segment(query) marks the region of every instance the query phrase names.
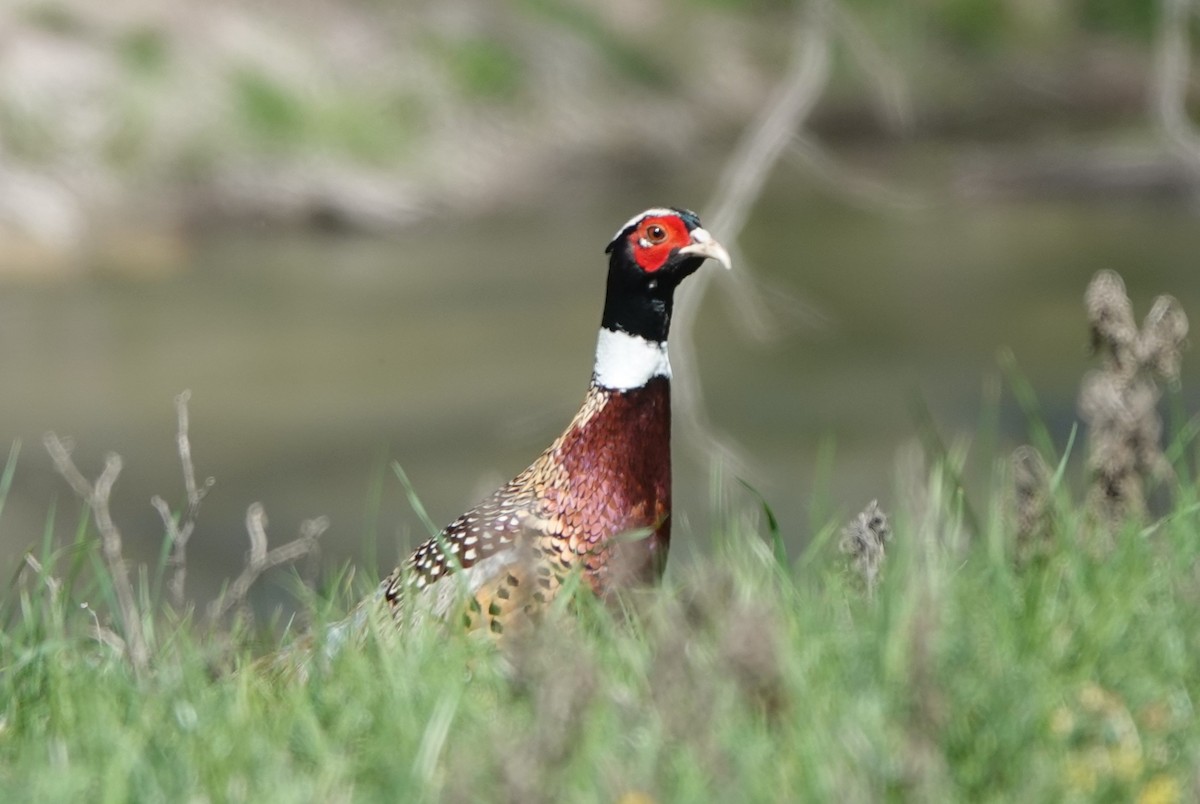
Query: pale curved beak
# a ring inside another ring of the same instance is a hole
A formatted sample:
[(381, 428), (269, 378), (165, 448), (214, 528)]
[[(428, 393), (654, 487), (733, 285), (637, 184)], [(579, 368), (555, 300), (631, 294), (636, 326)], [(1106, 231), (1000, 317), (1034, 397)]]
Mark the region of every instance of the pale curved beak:
[(714, 259), (728, 270), (732, 269), (732, 262), (728, 251), (703, 228), (696, 228), (691, 231), (692, 242), (687, 246), (680, 248), (678, 253), (682, 255)]

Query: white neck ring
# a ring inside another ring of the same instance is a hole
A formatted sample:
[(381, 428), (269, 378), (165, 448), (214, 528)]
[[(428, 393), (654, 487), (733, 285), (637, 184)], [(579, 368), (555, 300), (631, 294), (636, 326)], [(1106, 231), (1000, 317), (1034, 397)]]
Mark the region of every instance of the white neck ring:
[(624, 332), (601, 328), (597, 345), (594, 378), (597, 385), (614, 390), (629, 390), (641, 387), (654, 377), (670, 378), (671, 372), (666, 343), (653, 341)]

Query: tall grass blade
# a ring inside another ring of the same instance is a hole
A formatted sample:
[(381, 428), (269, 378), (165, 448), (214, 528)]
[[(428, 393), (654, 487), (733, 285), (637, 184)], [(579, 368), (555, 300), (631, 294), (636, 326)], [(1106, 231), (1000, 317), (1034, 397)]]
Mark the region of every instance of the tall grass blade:
[(835, 466), (837, 446), (835, 437), (831, 434), (822, 438), (819, 443), (814, 470), (813, 486), (809, 501), (809, 527), (811, 532), (816, 532), (834, 517), (832, 502), (833, 475)]
[(1139, 531), (1139, 537), (1144, 538), (1151, 536), (1168, 524), (1185, 519), (1200, 511), (1200, 501), (1178, 509)]
[[(1001, 396), (1002, 392), (1002, 382), (997, 373), (989, 372), (984, 379), (981, 391), (981, 410), (976, 435), (973, 440), (976, 447), (975, 452), (984, 460), (989, 460), (999, 453)], [(991, 478), (994, 483), (998, 480), (997, 476), (993, 474)], [(995, 469), (997, 465), (993, 462), (989, 469)]]
[(361, 549), (363, 557), (363, 569), (367, 577), (376, 577), (380, 575), (378, 552), (379, 526), (383, 504), (387, 462), (386, 453), (381, 453), (371, 470), (365, 509), (363, 541)]
[(799, 561), (801, 571), (806, 570), (815, 565), (821, 557), (825, 555), (825, 551), (840, 531), (839, 525), (831, 521), (815, 532), (802, 552)]
[(1025, 417), (1029, 428), (1030, 439), (1041, 454), (1051, 461), (1056, 461), (1058, 454), (1048, 427), (1045, 422), (1035, 391), (1025, 376), (1020, 372), (1014, 353), (1006, 347), (999, 352), (998, 361), (1017, 402)]
[[(70, 560), (64, 580), (68, 588), (74, 588), (83, 573), (92, 552), (93, 540), (89, 532), (90, 510), (85, 503), (80, 511), (76, 526), (73, 542), (66, 549)], [(82, 592), (87, 595), (91, 590), (90, 586)]]
[(1168, 388), (1168, 401), (1171, 423), (1171, 430), (1174, 434), (1164, 452), (1166, 459), (1174, 469), (1178, 480), (1178, 488), (1188, 488), (1192, 487), (1193, 467), (1188, 459), (1188, 449), (1195, 444), (1200, 433), (1200, 413), (1188, 417), (1186, 410), (1183, 395), (1177, 383), (1169, 383)]
[(421, 501), (411, 481), (398, 461), (394, 461), (392, 465), (393, 471), (399, 480), (404, 490), (410, 506), (430, 536), (435, 536), (442, 531), (431, 519)]
[(433, 712), (427, 722), (413, 765), (414, 774), (426, 784), (431, 785), (434, 781), (440, 758), (446, 745), (451, 725), (457, 712), (462, 697), (463, 689), (462, 685), (455, 685), (438, 701)]
[(20, 440), (15, 440), (11, 446), (7, 460), (2, 474), (0, 474), (0, 513), (2, 513), (14, 478), (17, 461), (20, 452), (21, 444)]
[(445, 563), (455, 578), (465, 599), (470, 595), (469, 583), (462, 570), (462, 566), (457, 554), (451, 549), (444, 536), (442, 530), (434, 523), (421, 502), (415, 488), (399, 463), (395, 461), (392, 465), (395, 473), (403, 486), (410, 505), (439, 548)]
[[(161, 541), (159, 553), (155, 562), (150, 593), (153, 608), (149, 610), (156, 610), (162, 601), (162, 590), (168, 571), (168, 564), (173, 546), (169, 532), (165, 529)], [(172, 515), (179, 519), (173, 511)]]
[(926, 453), (932, 457), (934, 466), (941, 466), (944, 478), (943, 483), (949, 487), (944, 490), (950, 492), (950, 499), (959, 505), (964, 524), (973, 535), (983, 535), (981, 521), (977, 515), (968, 495), (961, 473), (956, 462), (950, 454), (938, 432), (926, 400), (919, 394), (913, 397), (912, 409), (917, 429)]
[(1050, 490), (1052, 493), (1057, 490), (1065, 474), (1066, 468), (1073, 449), (1078, 430), (1078, 422), (1073, 422), (1063, 453), (1050, 480)]
[(766, 519), (768, 528), (767, 541), (771, 548), (774, 556), (781, 569), (787, 570), (790, 566), (788, 558), (786, 545), (783, 539), (779, 523), (771, 507), (763, 495), (749, 483), (741, 478), (737, 478), (738, 482), (756, 499)]

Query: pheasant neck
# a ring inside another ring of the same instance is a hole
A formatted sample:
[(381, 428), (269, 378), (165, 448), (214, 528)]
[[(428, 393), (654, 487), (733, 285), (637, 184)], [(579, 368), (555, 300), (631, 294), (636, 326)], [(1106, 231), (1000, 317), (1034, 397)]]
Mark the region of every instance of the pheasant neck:
[(598, 386), (612, 390), (625, 391), (643, 387), (654, 377), (670, 378), (671, 372), (666, 342), (650, 340), (627, 332), (601, 327), (597, 344), (593, 381)]
[(624, 253), (614, 253), (610, 263), (606, 296), (596, 353), (594, 382), (601, 387), (623, 391), (642, 387), (654, 377), (669, 378), (671, 374), (667, 351), (667, 342), (677, 278), (666, 273), (649, 275), (638, 269)]
[(626, 255), (614, 253), (608, 273), (605, 304), (602, 317), (601, 326), (607, 329), (636, 335), (650, 342), (663, 342), (667, 340), (672, 314), (674, 292), (682, 276), (664, 272), (648, 275), (633, 265)]

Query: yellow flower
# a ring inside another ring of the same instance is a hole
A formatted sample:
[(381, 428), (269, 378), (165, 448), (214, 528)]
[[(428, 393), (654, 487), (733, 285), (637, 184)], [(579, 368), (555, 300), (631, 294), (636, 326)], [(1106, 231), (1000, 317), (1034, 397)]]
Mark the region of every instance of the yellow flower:
[(1068, 789), (1075, 793), (1089, 794), (1095, 791), (1097, 784), (1097, 774), (1092, 763), (1074, 755), (1066, 761), (1066, 780)]
[(1120, 746), (1109, 751), (1109, 759), (1114, 775), (1118, 778), (1126, 781), (1130, 781), (1139, 777), (1143, 769), (1143, 764), (1140, 746), (1135, 742), (1126, 741)]
[(1052, 713), (1050, 721), (1050, 728), (1052, 733), (1059, 737), (1067, 737), (1073, 732), (1075, 725), (1075, 718), (1070, 709), (1065, 706), (1060, 706)]
[(1152, 778), (1142, 789), (1137, 798), (1137, 804), (1178, 804), (1182, 799), (1179, 785), (1173, 777), (1164, 774), (1160, 774)]
[(1079, 702), (1085, 710), (1095, 713), (1103, 713), (1115, 707), (1116, 703), (1113, 695), (1100, 686), (1094, 683), (1088, 683), (1079, 692)]

